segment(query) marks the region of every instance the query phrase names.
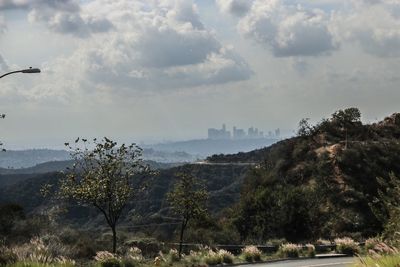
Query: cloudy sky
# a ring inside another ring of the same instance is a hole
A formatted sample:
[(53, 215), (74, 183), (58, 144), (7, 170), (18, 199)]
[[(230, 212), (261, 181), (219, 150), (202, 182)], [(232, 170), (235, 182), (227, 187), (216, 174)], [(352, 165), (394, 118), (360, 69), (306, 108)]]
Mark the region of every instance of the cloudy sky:
[(253, 125), (265, 130), (278, 128), (295, 129), (299, 120), (308, 117), (315, 121), (328, 116), (338, 109), (353, 106), (361, 108), (364, 121), (372, 122), (386, 115), (400, 110), (400, 0), (154, 0), (0, 0), (0, 73), (31, 66), (42, 68), (42, 74), (19, 74), (0, 79), (0, 110), (8, 116), (1, 122), (0, 137), (10, 148), (43, 147), (58, 147), (77, 136), (94, 137), (108, 136), (123, 141), (144, 141), (179, 140), (205, 137), (207, 127), (219, 127), (222, 123), (247, 128)]

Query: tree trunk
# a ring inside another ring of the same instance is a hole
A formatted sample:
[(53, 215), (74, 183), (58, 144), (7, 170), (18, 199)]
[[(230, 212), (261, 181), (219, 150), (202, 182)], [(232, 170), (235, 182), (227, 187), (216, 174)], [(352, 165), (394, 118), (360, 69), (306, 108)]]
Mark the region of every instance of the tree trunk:
[(113, 237), (113, 252), (115, 255), (116, 251), (117, 239), (116, 231), (116, 227), (114, 224), (112, 227), (111, 225)]
[(182, 222), (180, 234), (179, 252), (179, 258), (181, 259), (182, 252), (183, 246), (183, 240), (184, 232), (186, 225), (185, 219), (183, 219)]

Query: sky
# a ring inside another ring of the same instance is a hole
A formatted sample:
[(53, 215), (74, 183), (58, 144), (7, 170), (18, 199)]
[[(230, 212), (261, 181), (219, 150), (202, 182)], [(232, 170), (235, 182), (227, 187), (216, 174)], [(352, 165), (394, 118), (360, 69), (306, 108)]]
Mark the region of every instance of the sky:
[(0, 136), (6, 147), (13, 148), (47, 147), (57, 148), (79, 136), (88, 138), (105, 136), (126, 142), (151, 142), (205, 138), (208, 127), (220, 127), (223, 123), (245, 129), (255, 126), (265, 131), (281, 128), (291, 132), (302, 118), (310, 118), (313, 123), (330, 116), (334, 111), (348, 107), (359, 107), (365, 122), (373, 122), (400, 110), (399, 102), (400, 96), (400, 0), (150, 0), (0, 0), (0, 73), (30, 67), (39, 67), (43, 73), (10, 75), (0, 80), (0, 107), (6, 118), (0, 122)]

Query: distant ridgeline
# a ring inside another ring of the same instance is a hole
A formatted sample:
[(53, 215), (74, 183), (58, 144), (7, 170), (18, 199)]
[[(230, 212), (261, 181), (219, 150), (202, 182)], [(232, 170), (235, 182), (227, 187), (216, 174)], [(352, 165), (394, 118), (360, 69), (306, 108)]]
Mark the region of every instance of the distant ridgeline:
[(3, 168), (16, 168), (14, 169), (31, 167), (45, 162), (58, 161), (64, 161), (70, 159), (70, 156), (68, 152), (64, 150), (37, 149), (30, 149), (28, 150), (17, 150), (19, 151), (8, 150), (4, 152), (0, 152), (0, 167)]
[[(0, 152), (0, 168), (10, 169), (14, 169), (27, 168), (31, 167), (48, 162), (65, 161), (70, 160), (70, 155), (68, 151), (64, 150), (38, 149), (32, 149), (28, 150), (8, 150), (4, 152)], [(196, 161), (196, 157), (185, 152), (179, 152), (171, 151), (173, 152), (158, 151), (151, 149), (144, 149), (143, 154), (144, 159), (158, 162), (163, 163), (188, 162)]]

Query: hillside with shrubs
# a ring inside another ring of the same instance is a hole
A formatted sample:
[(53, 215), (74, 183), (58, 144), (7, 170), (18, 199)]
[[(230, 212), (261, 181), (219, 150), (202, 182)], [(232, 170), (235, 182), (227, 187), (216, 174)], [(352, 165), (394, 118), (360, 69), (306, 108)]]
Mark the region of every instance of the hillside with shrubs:
[[(234, 210), (231, 221), (237, 228), (243, 240), (253, 240), (260, 241), (272, 238), (285, 238), (292, 241), (314, 240), (320, 237), (331, 239), (343, 235), (349, 235), (361, 239), (381, 233), (388, 221), (389, 211), (381, 202), (380, 192), (386, 192), (391, 176), (396, 180), (400, 171), (400, 114), (394, 114), (377, 123), (365, 124), (361, 123), (361, 115), (358, 109), (351, 108), (334, 113), (331, 118), (323, 120), (315, 125), (310, 125), (307, 120), (301, 120), (299, 127), (298, 136), (280, 142), (265, 149), (254, 152), (244, 160), (257, 155), (260, 163), (258, 167), (252, 169), (245, 179), (242, 187), (240, 202)], [(214, 157), (209, 160), (224, 161), (223, 157)], [(239, 155), (228, 155), (225, 160), (235, 158)]]

